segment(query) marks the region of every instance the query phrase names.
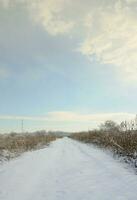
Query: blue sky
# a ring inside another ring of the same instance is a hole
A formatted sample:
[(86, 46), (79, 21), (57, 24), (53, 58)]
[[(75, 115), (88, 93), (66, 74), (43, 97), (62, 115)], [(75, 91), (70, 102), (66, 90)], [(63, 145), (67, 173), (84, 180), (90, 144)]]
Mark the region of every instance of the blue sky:
[(114, 120), (118, 122), (125, 119), (132, 119), (136, 113), (137, 89), (137, 55), (137, 29), (136, 22), (137, 16), (136, 12), (137, 4), (137, 0), (120, 0), (116, 1), (100, 0), (85, 1), (79, 0), (75, 2), (66, 0), (55, 0), (31, 1), (21, 0), (20, 2), (16, 0), (4, 0), (0, 2), (0, 92), (0, 132), (20, 131), (21, 119), (24, 119), (24, 130), (29, 131), (42, 129), (51, 130), (78, 131), (95, 128), (102, 122), (108, 119)]

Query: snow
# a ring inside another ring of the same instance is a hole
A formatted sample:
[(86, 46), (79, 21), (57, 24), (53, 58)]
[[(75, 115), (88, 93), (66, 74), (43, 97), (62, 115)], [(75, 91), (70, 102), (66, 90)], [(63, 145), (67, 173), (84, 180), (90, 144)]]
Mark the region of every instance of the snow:
[(64, 139), (59, 139), (51, 143), (49, 147), (44, 149), (26, 153), (20, 157), (0, 166), (0, 200), (111, 200), (133, 200), (137, 199), (137, 176), (124, 167), (121, 163), (114, 159), (108, 154), (97, 148), (83, 144), (68, 138), (62, 138)]

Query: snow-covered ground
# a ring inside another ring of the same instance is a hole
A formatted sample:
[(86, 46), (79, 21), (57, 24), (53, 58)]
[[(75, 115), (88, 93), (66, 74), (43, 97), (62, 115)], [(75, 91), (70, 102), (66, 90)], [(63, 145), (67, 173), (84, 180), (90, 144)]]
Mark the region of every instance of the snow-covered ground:
[(27, 153), (18, 158), (11, 161), (0, 166), (0, 200), (137, 200), (137, 176), (125, 169), (123, 165), (101, 150), (92, 146), (88, 146), (67, 138), (59, 139), (54, 142), (47, 148)]

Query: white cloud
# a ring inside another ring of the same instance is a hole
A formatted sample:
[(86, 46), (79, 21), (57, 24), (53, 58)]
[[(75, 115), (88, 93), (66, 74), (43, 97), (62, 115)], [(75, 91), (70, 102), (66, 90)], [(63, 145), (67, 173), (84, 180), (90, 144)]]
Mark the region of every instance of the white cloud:
[(59, 121), (82, 122), (100, 123), (100, 122), (108, 120), (113, 120), (119, 122), (123, 120), (131, 119), (136, 115), (129, 113), (106, 113), (90, 114), (83, 114), (72, 112), (52, 112), (48, 114), (48, 119), (52, 121)]
[(129, 120), (131, 120), (135, 118), (135, 114), (131, 113), (107, 113), (89, 114), (85, 114), (73, 112), (63, 111), (59, 111), (57, 112), (50, 112), (46, 114), (48, 115), (42, 116), (16, 116), (8, 115), (0, 116), (0, 120), (6, 120), (10, 121), (9, 125), (8, 126), (2, 125), (0, 131), (4, 133), (13, 131), (20, 132), (20, 127), (21, 123), (19, 123), (19, 121), (24, 120), (24, 130), (27, 131), (33, 131), (40, 130), (42, 129), (55, 131), (58, 130), (73, 132), (78, 131), (85, 131), (90, 129), (91, 130), (97, 128), (102, 123), (107, 120), (112, 120), (118, 123), (122, 121)]
[[(91, 58), (94, 54), (98, 60), (102, 63), (105, 64), (109, 64), (114, 66), (117, 67), (117, 70), (123, 72), (123, 77), (127, 78), (125, 79), (133, 80), (137, 81), (137, 26), (136, 24), (137, 18), (136, 14), (132, 13), (132, 9), (128, 7), (122, 7), (117, 9), (111, 8), (106, 10), (102, 10), (100, 13), (100, 9), (95, 10), (97, 11), (96, 15), (98, 15), (98, 19), (96, 19), (96, 23), (93, 23), (91, 27), (89, 29), (90, 33), (83, 43), (82, 44), (80, 50), (83, 54), (88, 56)], [(95, 19), (94, 15), (92, 18)]]
[(62, 34), (70, 32), (74, 25), (74, 22), (70, 20), (64, 19), (65, 18), (64, 13), (64, 8), (66, 5), (68, 1), (69, 0), (44, 0), (42, 1), (32, 1), (29, 7), (31, 11), (31, 16), (34, 21), (43, 25), (43, 26), (46, 30), (48, 32), (52, 35)]
[(94, 123), (100, 123), (107, 120), (113, 120), (119, 122), (123, 121), (124, 120), (129, 120), (134, 118), (135, 116), (135, 114), (131, 113), (107, 113), (89, 114), (84, 114), (72, 112), (64, 111), (59, 111), (57, 112), (51, 112), (49, 113), (45, 116), (6, 116), (0, 116), (0, 119), (3, 120), (22, 120), (37, 121), (41, 121), (58, 122), (78, 122), (80, 123), (91, 122), (91, 124)]
[[(137, 6), (137, 0), (97, 0), (99, 1), (91, 0), (76, 0), (78, 1), (69, 0), (6, 0), (1, 1), (7, 6), (12, 4), (17, 5), (15, 4), (25, 5), (31, 17), (33, 23), (37, 23), (41, 25), (47, 32), (53, 36), (57, 36), (59, 34), (65, 34), (68, 36), (73, 35), (73, 37), (79, 38), (79, 42), (81, 39), (81, 44), (79, 48), (79, 51), (86, 56), (91, 59), (95, 56), (100, 63), (112, 66), (116, 69), (118, 74), (120, 74), (120, 78), (130, 81), (137, 81), (137, 14), (136, 10)], [(80, 44), (75, 48), (77, 49)]]
[(137, 0), (126, 0), (126, 2), (130, 4), (135, 3), (137, 3)]
[(33, 19), (37, 22), (42, 24), (43, 26), (51, 35), (64, 34), (68, 33), (71, 34), (75, 33), (76, 38), (81, 32), (81, 43), (80, 52), (85, 55), (91, 59), (94, 55), (97, 60), (101, 63), (110, 65), (115, 67), (119, 74), (125, 79), (131, 81), (137, 81), (137, 20), (137, 16), (136, 12), (137, 2), (136, 0), (118, 0), (116, 1), (112, 0), (108, 2), (108, 0), (101, 0), (97, 2), (93, 0), (84, 0), (86, 1), (79, 0), (75, 2), (71, 0), (44, 0), (42, 1), (36, 1), (36, 3), (31, 6), (31, 15)]
[(10, 3), (10, 0), (1, 0), (0, 5), (1, 6), (5, 7), (3, 8), (8, 8)]

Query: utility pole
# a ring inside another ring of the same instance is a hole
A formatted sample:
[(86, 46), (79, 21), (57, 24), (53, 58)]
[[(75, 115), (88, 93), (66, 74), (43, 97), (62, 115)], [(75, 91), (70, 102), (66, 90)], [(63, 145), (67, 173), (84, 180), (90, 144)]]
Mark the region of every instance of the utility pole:
[(21, 120), (21, 131), (23, 134), (24, 130), (24, 120)]

